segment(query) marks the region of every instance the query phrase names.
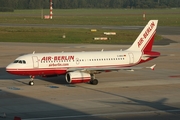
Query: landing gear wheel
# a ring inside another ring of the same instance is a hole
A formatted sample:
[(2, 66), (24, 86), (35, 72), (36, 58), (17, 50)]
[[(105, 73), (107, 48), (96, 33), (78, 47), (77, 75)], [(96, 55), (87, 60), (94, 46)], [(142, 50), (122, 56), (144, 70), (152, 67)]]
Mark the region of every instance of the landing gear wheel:
[(98, 84), (98, 80), (96, 79), (94, 79), (89, 82), (93, 85), (97, 85)]
[(32, 86), (34, 85), (34, 81), (32, 80), (36, 77), (32, 75), (30, 75), (31, 81), (29, 81), (29, 85)]
[(32, 82), (31, 80), (29, 83), (30, 86), (33, 86), (34, 84), (33, 80)]

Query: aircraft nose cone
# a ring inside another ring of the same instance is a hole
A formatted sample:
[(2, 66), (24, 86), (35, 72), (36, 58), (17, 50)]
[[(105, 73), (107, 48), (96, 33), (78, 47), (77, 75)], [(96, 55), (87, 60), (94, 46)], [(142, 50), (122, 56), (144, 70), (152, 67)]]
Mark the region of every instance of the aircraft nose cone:
[(6, 68), (6, 72), (9, 72), (11, 68), (11, 66), (9, 64)]
[(10, 65), (6, 66), (6, 70), (7, 72), (10, 68)]
[(11, 64), (9, 64), (6, 68), (6, 72), (13, 74), (15, 72), (13, 72), (15, 69), (13, 65)]

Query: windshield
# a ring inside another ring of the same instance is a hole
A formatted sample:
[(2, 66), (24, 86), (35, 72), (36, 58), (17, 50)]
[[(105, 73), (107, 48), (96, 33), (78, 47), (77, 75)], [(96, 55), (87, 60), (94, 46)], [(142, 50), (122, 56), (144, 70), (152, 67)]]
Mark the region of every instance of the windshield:
[(16, 60), (12, 63), (15, 63), (26, 64), (26, 61), (24, 60)]

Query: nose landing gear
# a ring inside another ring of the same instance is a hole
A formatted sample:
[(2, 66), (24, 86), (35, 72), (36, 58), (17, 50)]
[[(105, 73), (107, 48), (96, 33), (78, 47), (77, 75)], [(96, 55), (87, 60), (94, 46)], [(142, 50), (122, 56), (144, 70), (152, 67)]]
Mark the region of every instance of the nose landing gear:
[(34, 76), (30, 76), (31, 80), (30, 82), (29, 80), (29, 85), (32, 86), (34, 85), (34, 81), (32, 80), (36, 77)]

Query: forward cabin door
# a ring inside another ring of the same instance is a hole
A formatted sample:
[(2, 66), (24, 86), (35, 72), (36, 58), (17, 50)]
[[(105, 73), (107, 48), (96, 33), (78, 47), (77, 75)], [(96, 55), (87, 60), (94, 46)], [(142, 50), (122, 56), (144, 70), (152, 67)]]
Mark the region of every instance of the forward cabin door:
[(38, 68), (39, 66), (38, 57), (37, 56), (33, 56), (32, 58), (33, 62), (33, 68)]
[(134, 55), (132, 53), (128, 53), (129, 55), (129, 64), (133, 64), (134, 62)]

